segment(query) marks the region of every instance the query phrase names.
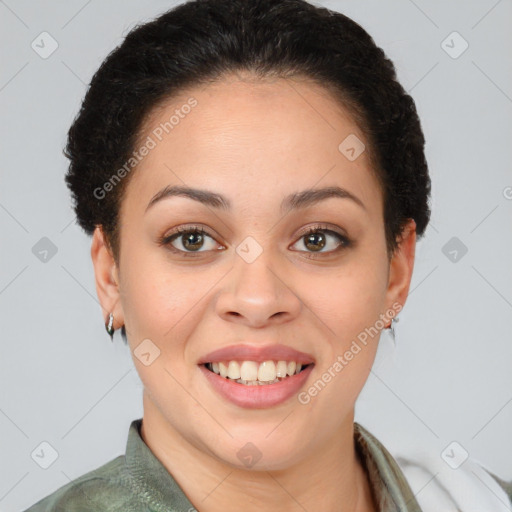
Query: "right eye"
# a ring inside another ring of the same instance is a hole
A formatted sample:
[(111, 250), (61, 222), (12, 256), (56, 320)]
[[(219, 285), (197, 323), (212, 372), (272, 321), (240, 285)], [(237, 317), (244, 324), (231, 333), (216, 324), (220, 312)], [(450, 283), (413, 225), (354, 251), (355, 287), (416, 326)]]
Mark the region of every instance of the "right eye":
[[(167, 247), (172, 251), (176, 253), (181, 253), (185, 256), (190, 256), (200, 252), (206, 252), (209, 250), (215, 250), (213, 247), (205, 250), (201, 250), (204, 246), (206, 238), (209, 238), (215, 242), (214, 238), (210, 235), (201, 227), (195, 226), (191, 227), (179, 227), (173, 232), (163, 237), (158, 243)], [(182, 248), (177, 247), (173, 244), (177, 242)]]

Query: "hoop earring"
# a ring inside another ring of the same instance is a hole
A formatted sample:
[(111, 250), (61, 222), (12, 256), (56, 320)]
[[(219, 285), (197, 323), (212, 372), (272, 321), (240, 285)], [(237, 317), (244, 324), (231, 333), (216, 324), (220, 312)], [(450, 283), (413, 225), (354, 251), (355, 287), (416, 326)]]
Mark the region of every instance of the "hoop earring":
[(390, 331), (391, 336), (394, 344), (396, 347), (396, 338), (395, 327), (394, 323), (398, 322), (399, 320), (399, 318), (392, 318), (390, 323), (388, 327), (387, 327)]
[(113, 326), (114, 318), (113, 314), (111, 313), (109, 313), (108, 321), (105, 325), (106, 330), (109, 335), (110, 335), (111, 339), (112, 343), (113, 341), (113, 337), (115, 330)]

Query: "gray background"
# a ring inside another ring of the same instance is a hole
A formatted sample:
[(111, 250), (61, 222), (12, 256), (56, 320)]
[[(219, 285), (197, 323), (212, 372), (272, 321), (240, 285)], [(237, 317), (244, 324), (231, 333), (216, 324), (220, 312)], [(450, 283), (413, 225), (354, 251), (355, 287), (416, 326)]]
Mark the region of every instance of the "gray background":
[[(401, 83), (415, 99), (427, 141), (426, 151), (433, 183), (432, 222), (423, 241), (419, 242), (410, 296), (397, 327), (397, 346), (395, 350), (387, 333), (382, 336), (376, 363), (357, 404), (356, 418), (396, 454), (413, 444), (439, 454), (454, 439), (476, 459), (504, 478), (512, 479), (512, 342), (512, 174), (511, 170), (512, 114), (512, 1), (353, 0), (317, 2), (346, 14), (362, 25), (395, 63)], [(1, 113), (0, 262), (1, 391), (0, 410), (0, 511), (21, 510), (75, 478), (124, 452), (129, 423), (142, 415), (140, 383), (128, 351), (117, 332), (114, 345), (105, 332), (94, 285), (89, 239), (75, 223), (63, 177), (68, 163), (62, 154), (67, 129), (78, 109), (88, 82), (100, 63), (137, 22), (147, 20), (175, 5), (168, 1), (52, 1), (0, 0), (0, 97)], [(45, 60), (31, 48), (32, 40), (39, 44), (44, 30), (58, 42), (58, 49)], [(455, 30), (470, 44), (465, 52), (454, 58), (464, 41), (448, 36)], [(51, 462), (51, 449), (39, 446), (45, 440), (59, 455), (46, 470), (39, 465)], [(58, 251), (43, 255), (46, 236)]]

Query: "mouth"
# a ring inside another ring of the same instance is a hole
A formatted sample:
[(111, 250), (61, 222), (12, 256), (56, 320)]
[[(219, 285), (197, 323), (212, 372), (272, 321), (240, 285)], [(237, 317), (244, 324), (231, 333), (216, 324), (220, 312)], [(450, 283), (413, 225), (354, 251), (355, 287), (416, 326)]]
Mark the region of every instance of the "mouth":
[(251, 409), (271, 408), (285, 403), (292, 399), (308, 381), (316, 362), (315, 358), (311, 355), (281, 344), (276, 343), (271, 345), (259, 346), (243, 344), (227, 346), (205, 355), (196, 362), (209, 387), (225, 401), (240, 407)]
[(216, 374), (223, 378), (233, 382), (247, 386), (262, 386), (275, 384), (286, 380), (304, 371), (313, 364), (303, 364), (295, 361), (277, 360), (269, 360), (261, 362), (246, 360), (242, 361), (232, 360), (230, 361), (208, 362), (202, 365), (211, 372)]

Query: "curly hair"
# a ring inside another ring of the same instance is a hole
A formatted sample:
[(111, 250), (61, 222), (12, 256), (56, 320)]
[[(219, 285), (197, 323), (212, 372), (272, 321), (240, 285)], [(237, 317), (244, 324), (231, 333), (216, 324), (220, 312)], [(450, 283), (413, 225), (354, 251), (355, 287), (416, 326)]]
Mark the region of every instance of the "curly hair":
[(108, 55), (94, 75), (80, 109), (70, 129), (64, 154), (71, 161), (65, 179), (72, 194), (77, 221), (87, 234), (92, 235), (96, 226), (101, 226), (115, 258), (119, 257), (119, 213), (124, 191), (133, 171), (104, 193), (97, 193), (131, 157), (145, 120), (157, 105), (190, 87), (215, 81), (232, 72), (249, 71), (257, 77), (305, 77), (322, 85), (347, 109), (368, 139), (367, 150), (383, 194), (385, 232), (388, 255), (396, 250), (405, 222), (414, 218), (418, 238), (423, 235), (430, 218), (429, 200), (431, 185), (424, 150), (425, 141), (414, 101), (398, 82), (394, 65), (361, 26), (343, 14), (299, 0), (193, 0), (180, 4), (151, 21), (132, 28), (121, 44)]

